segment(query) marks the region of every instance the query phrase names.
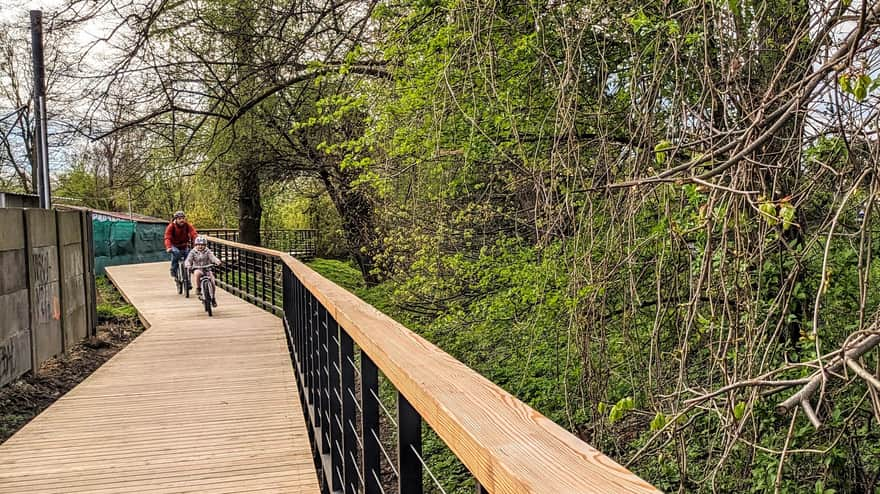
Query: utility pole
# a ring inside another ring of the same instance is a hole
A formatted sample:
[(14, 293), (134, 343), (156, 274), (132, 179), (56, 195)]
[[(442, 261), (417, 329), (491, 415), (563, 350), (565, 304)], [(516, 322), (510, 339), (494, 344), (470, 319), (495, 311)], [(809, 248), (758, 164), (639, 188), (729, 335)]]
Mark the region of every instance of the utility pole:
[(45, 70), (43, 46), (42, 10), (31, 10), (30, 14), (32, 41), (32, 50), (34, 85), (33, 97), (35, 114), (35, 162), (31, 164), (38, 169), (36, 187), (39, 198), (40, 207), (46, 209), (51, 208), (49, 172), (48, 139), (45, 85)]

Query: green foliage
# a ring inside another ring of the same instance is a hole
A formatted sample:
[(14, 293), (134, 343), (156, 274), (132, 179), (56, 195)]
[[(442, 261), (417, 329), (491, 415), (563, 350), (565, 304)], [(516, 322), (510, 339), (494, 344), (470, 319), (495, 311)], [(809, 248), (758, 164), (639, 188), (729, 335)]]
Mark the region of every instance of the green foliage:
[(784, 231), (789, 229), (794, 223), (795, 211), (795, 207), (787, 201), (783, 201), (779, 206), (779, 212), (780, 218), (782, 225)]
[(863, 73), (857, 74), (843, 73), (838, 77), (838, 82), (843, 92), (850, 94), (859, 102), (863, 102), (871, 92), (880, 86), (880, 78), (873, 79), (870, 75)]
[(666, 151), (673, 149), (673, 145), (668, 141), (664, 140), (657, 144), (654, 148), (655, 156), (655, 162), (659, 165), (663, 165), (666, 161)]
[(771, 226), (776, 225), (778, 221), (776, 205), (772, 202), (769, 201), (759, 202), (759, 210), (762, 215), (764, 220)]
[(657, 412), (655, 416), (652, 420), (650, 424), (650, 430), (653, 432), (658, 431), (664, 428), (668, 422), (668, 418), (661, 412)]
[[(635, 409), (634, 400), (631, 396), (623, 398), (613, 405), (609, 413), (609, 420), (612, 424), (624, 417), (627, 412)], [(652, 428), (655, 426), (654, 422), (652, 420)], [(655, 421), (658, 419), (655, 416)]]
[(316, 250), (319, 257), (342, 258), (347, 255), (347, 248), (341, 219), (329, 196), (320, 185), (311, 180), (301, 179), (293, 183), (269, 184), (263, 186), (263, 208), (262, 227), (266, 229), (313, 229), (317, 231)]
[(134, 306), (127, 303), (105, 276), (98, 276), (96, 279), (96, 287), (98, 298), (97, 310), (98, 320), (102, 322), (113, 321), (131, 321), (136, 320), (138, 313)]
[(71, 169), (62, 173), (58, 176), (56, 188), (52, 191), (55, 196), (73, 199), (75, 204), (101, 209), (111, 209), (111, 199), (106, 178), (89, 172), (84, 163), (79, 161)]

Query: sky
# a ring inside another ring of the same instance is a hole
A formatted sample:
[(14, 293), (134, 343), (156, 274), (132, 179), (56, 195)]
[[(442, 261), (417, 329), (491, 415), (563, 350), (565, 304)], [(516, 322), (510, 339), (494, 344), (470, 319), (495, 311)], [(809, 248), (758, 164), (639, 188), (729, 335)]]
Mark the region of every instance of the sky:
[[(44, 30), (47, 23), (46, 19), (52, 15), (52, 11), (59, 8), (64, 0), (0, 0), (0, 24), (12, 25), (13, 30), (10, 36), (22, 37), (26, 43), (30, 44), (29, 19), (29, 10), (42, 10), (44, 17)], [(67, 147), (60, 148), (56, 147), (50, 147), (50, 170), (53, 175), (58, 172), (67, 168), (72, 155)], [(11, 103), (0, 96), (0, 119), (11, 109)], [(84, 31), (75, 38), (84, 43), (94, 38)], [(13, 132), (11, 136), (13, 145), (20, 143)], [(53, 134), (53, 123), (50, 119), (50, 134)], [(54, 126), (59, 131), (65, 130)], [(28, 66), (31, 60), (27, 60)], [(23, 155), (18, 158), (24, 159)]]
[(60, 0), (0, 0), (0, 22), (14, 21), (19, 18), (26, 22), (29, 10), (37, 10), (41, 9), (45, 12), (52, 10), (62, 3)]

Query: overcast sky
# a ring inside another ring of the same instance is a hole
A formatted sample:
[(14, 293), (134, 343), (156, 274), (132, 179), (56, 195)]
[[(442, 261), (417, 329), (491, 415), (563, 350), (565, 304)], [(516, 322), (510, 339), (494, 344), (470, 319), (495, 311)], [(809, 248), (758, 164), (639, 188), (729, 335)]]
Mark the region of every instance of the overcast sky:
[(6, 22), (15, 20), (19, 18), (23, 20), (28, 20), (28, 10), (41, 9), (45, 12), (52, 10), (60, 4), (60, 0), (0, 0), (0, 21)]

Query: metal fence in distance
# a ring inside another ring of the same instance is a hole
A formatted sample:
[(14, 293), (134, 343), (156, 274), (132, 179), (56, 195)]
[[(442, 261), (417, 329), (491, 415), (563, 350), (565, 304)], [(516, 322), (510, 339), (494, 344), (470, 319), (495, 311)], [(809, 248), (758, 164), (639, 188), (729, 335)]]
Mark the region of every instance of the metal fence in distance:
[[(316, 255), (317, 243), (317, 230), (311, 229), (260, 229), (261, 246), (270, 249), (286, 253), (298, 259), (307, 260), (313, 259)], [(239, 242), (239, 234), (237, 229), (200, 229), (199, 233), (234, 242)]]

